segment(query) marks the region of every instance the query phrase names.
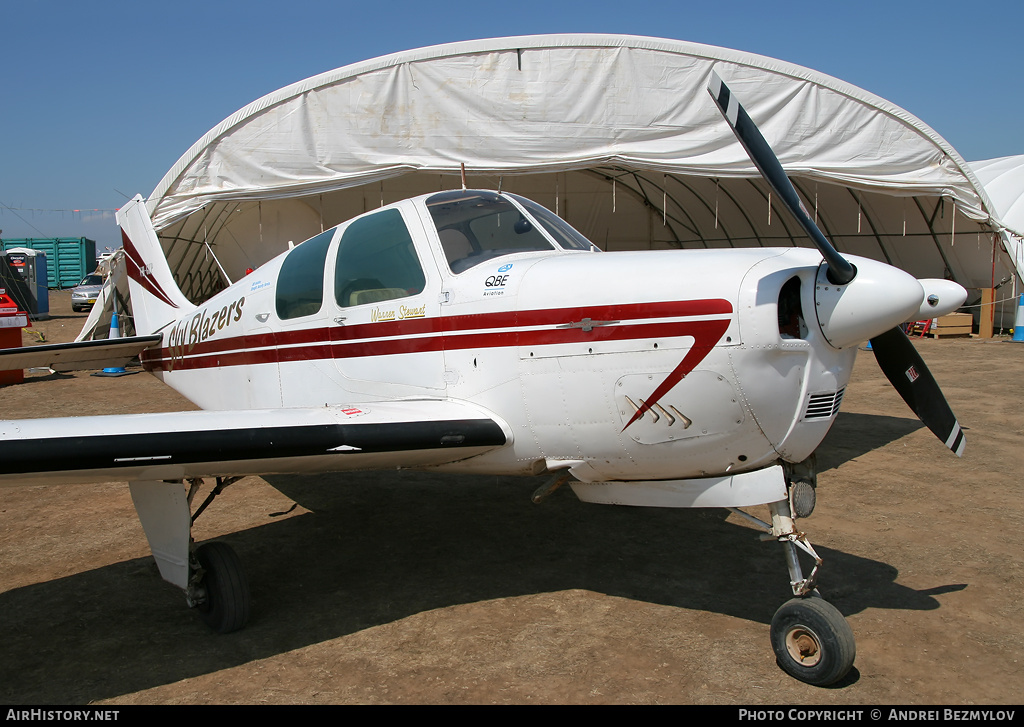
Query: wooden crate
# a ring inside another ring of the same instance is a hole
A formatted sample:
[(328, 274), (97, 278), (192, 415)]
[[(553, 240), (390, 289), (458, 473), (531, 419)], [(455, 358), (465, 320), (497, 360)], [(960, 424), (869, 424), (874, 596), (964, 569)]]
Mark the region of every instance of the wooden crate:
[(937, 338), (952, 337), (969, 337), (972, 332), (973, 319), (970, 314), (962, 313), (954, 313), (938, 318), (930, 331), (931, 335)]

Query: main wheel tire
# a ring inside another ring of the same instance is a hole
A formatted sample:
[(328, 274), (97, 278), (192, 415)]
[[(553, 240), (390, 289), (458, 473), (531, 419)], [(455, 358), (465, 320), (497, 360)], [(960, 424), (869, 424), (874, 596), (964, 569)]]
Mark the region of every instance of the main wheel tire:
[(856, 652), (855, 642), (852, 630), (842, 614), (832, 605), (819, 598), (795, 598), (782, 605), (774, 615), (771, 625), (771, 642), (779, 666), (790, 675), (801, 681), (817, 686), (826, 686), (834, 683), (846, 676), (853, 664)]
[(204, 622), (218, 633), (228, 633), (241, 629), (247, 623), (250, 614), (251, 600), (247, 579), (241, 562), (234, 550), (226, 544), (217, 541), (200, 545), (196, 550), (196, 557), (205, 572), (201, 583), (206, 592), (206, 600), (197, 606)]

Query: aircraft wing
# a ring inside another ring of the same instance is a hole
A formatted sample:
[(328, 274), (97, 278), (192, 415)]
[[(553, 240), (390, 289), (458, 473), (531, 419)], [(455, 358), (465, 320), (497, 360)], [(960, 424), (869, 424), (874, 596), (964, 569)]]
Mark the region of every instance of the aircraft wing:
[(109, 367), (122, 367), (134, 358), (143, 350), (151, 346), (159, 344), (162, 339), (162, 335), (152, 335), (100, 340), (96, 340), (67, 343), (42, 345), (0, 350), (0, 371), (5, 371), (38, 367), (46, 367), (59, 372), (88, 369), (99, 369)]
[(492, 415), (468, 403), (445, 400), (423, 399), (380, 402), (347, 406), (231, 411), (204, 411), (0, 421), (0, 486), (151, 480), (178, 480), (195, 477), (297, 473), (432, 466), (465, 459), (512, 442), (511, 428)]

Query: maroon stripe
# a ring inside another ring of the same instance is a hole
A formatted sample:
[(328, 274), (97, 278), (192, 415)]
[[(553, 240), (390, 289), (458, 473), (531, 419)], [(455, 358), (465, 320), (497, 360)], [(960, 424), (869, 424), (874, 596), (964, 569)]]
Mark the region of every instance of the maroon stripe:
[(530, 346), (655, 338), (694, 336), (695, 346), (713, 347), (730, 323), (726, 320), (669, 322), (597, 327), (590, 331), (584, 331), (580, 328), (525, 331), (492, 331), (459, 335), (392, 339), (379, 341), (336, 342), (329, 344), (321, 342), (286, 348), (278, 347), (194, 356), (181, 360), (173, 360), (167, 356), (146, 355), (143, 362), (147, 369), (187, 370), (216, 367), (299, 361), (349, 358), (483, 348)]
[[(324, 327), (220, 338), (201, 342), (185, 348), (184, 356), (207, 356), (222, 351), (349, 341), (372, 338), (424, 336), (433, 333), (455, 333), (461, 331), (488, 329), (487, 335), (494, 335), (492, 330), (520, 326), (563, 325), (585, 319), (612, 321), (658, 317), (730, 314), (733, 306), (723, 299), (617, 305), (449, 316), (342, 326)], [(598, 340), (601, 334), (595, 333), (612, 326), (595, 326), (585, 340)], [(173, 353), (165, 348), (159, 351), (161, 359), (183, 354), (177, 349)], [(156, 358), (156, 352), (152, 352), (149, 357)]]

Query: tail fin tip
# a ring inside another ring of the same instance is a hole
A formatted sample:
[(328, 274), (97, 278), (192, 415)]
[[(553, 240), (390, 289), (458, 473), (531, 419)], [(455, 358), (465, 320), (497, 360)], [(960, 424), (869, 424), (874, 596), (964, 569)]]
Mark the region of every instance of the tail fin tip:
[(179, 317), (194, 306), (178, 288), (141, 195), (137, 195), (116, 213), (116, 219), (121, 228), (135, 328), (139, 334), (153, 333)]

